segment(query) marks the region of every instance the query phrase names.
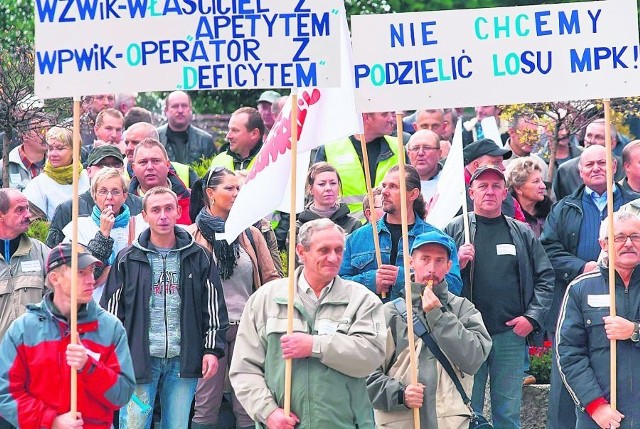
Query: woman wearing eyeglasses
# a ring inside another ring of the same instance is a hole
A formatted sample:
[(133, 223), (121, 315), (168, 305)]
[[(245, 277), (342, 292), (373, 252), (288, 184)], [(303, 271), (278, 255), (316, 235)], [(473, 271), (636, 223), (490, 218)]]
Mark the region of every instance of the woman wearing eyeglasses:
[[(78, 218), (78, 243), (86, 247), (92, 255), (103, 263), (103, 268), (98, 268), (93, 272), (96, 279), (96, 291), (93, 296), (99, 301), (109, 268), (118, 252), (128, 245), (130, 245), (148, 225), (144, 220), (141, 215), (131, 216), (129, 208), (125, 203), (127, 196), (127, 188), (125, 180), (117, 169), (106, 166), (95, 175), (91, 188), (91, 194), (95, 202), (90, 216), (82, 216)], [(62, 230), (66, 241), (71, 241), (72, 235), (72, 223), (68, 223)]]
[[(219, 360), (218, 370), (213, 378), (199, 380), (195, 398), (195, 411), (191, 428), (196, 429), (217, 427), (224, 388), (225, 374), (232, 358), (238, 325), (246, 302), (254, 291), (263, 284), (275, 279), (279, 278), (268, 247), (260, 231), (252, 225), (230, 244), (226, 241), (217, 239), (216, 235), (224, 232), (227, 218), (239, 191), (238, 177), (231, 170), (221, 167), (215, 167), (193, 186), (191, 199), (192, 209), (204, 202), (194, 224), (186, 228), (194, 237), (195, 241), (211, 251), (221, 277), (230, 326), (226, 334), (225, 356)], [(254, 423), (244, 410), (232, 391), (232, 404), (237, 428), (254, 428)]]
[[(66, 128), (58, 127), (53, 127), (46, 133), (47, 159), (42, 173), (32, 179), (26, 187), (23, 192), (27, 199), (41, 211), (46, 220), (51, 220), (56, 209), (59, 204), (69, 199), (72, 193), (73, 181), (72, 131)], [(90, 184), (88, 174), (79, 165), (78, 192), (82, 193), (89, 189)]]

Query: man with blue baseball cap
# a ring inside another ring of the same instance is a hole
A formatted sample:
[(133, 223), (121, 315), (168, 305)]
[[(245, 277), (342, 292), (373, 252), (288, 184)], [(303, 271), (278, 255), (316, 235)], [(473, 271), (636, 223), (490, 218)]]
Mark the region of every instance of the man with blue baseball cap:
[[(384, 305), (386, 321), (389, 328), (386, 354), (387, 358), (381, 367), (368, 377), (367, 383), (369, 396), (374, 407), (376, 422), (382, 426), (386, 422), (398, 422), (400, 427), (413, 428), (413, 408), (420, 408), (421, 427), (468, 427), (470, 413), (447, 373), (421, 338), (415, 340), (418, 364), (418, 384), (411, 384), (408, 368), (408, 346), (406, 313), (401, 309), (406, 307), (403, 298)], [(411, 267), (413, 271), (412, 295), (411, 300), (414, 314), (427, 328), (429, 334), (448, 358), (455, 370), (467, 394), (471, 394), (473, 375), (484, 362), (489, 354), (492, 343), (479, 312), (471, 302), (448, 291), (448, 286), (445, 276), (452, 266), (451, 255), (455, 247), (454, 241), (441, 231), (435, 230), (417, 235), (411, 247)]]

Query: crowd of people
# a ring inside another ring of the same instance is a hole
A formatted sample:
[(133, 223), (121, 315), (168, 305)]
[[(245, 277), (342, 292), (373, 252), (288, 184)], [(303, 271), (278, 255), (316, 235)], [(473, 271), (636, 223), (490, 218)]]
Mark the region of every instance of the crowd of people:
[[(295, 236), (289, 236), (290, 215), (278, 212), (256, 222), (229, 243), (223, 236), (226, 222), (243, 183), (287, 98), (272, 90), (262, 93), (254, 107), (241, 107), (230, 115), (225, 143), (218, 149), (211, 134), (195, 125), (190, 94), (174, 90), (165, 100), (166, 123), (156, 127), (152, 113), (135, 105), (136, 94), (103, 94), (85, 97), (81, 119), (82, 165), (74, 178), (70, 127), (53, 124), (48, 117), (34, 114), (30, 131), (10, 150), (7, 165), (9, 181), (0, 191), (0, 340), (0, 428), (255, 428), (412, 428), (416, 408), (423, 428), (467, 428), (474, 414), (482, 414), (487, 390), (495, 429), (519, 429), (523, 384), (530, 383), (528, 346), (551, 340), (552, 362), (547, 428), (640, 428), (640, 384), (635, 369), (640, 353), (640, 279), (635, 271), (640, 259), (640, 142), (611, 128), (614, 143), (613, 232), (608, 227), (605, 122), (601, 117), (583, 117), (583, 131), (560, 129), (557, 142), (538, 116), (517, 114), (505, 122), (498, 106), (476, 106), (474, 117), (465, 117), (462, 109), (423, 109), (404, 117), (404, 150), (397, 148), (396, 115), (390, 112), (363, 113), (363, 134), (324, 144), (314, 151), (305, 184), (305, 208), (295, 219)], [(440, 181), (458, 118), (464, 122), (462, 131), (467, 217), (461, 212), (442, 230), (425, 221), (443, 187)], [(71, 260), (74, 238), (78, 248), (78, 329), (71, 333)], [(294, 302), (290, 301), (282, 260), (290, 246), (295, 249)], [(608, 240), (613, 240), (617, 316), (610, 316)], [(609, 341), (617, 340), (617, 403), (611, 404)], [(45, 244), (25, 234), (36, 217), (50, 224)], [(69, 380), (72, 367), (78, 373), (77, 414), (71, 413)], [(494, 116), (501, 136), (492, 139), (483, 132), (482, 120)], [(285, 359), (292, 359), (290, 399), (285, 399)], [(191, 164), (210, 158), (212, 166), (199, 178)], [(408, 249), (403, 246), (402, 211), (407, 212)], [(75, 236), (71, 215), (74, 199), (78, 201), (79, 215)], [(408, 307), (413, 314), (414, 339), (408, 338)], [(368, 197), (365, 173), (374, 187), (372, 201)], [(404, 289), (407, 269), (411, 276), (410, 297)], [(414, 351), (417, 361), (417, 383), (410, 356)], [(71, 195), (74, 179), (79, 182), (79, 196)], [(370, 162), (365, 172), (362, 138)], [(288, 304), (294, 305), (292, 325), (288, 317)]]

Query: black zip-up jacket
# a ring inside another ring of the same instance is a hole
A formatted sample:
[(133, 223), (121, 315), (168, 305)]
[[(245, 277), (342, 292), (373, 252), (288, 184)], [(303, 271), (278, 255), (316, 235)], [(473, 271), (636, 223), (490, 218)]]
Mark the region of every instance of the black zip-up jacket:
[[(544, 327), (544, 323), (552, 301), (555, 275), (551, 264), (540, 242), (535, 236), (532, 230), (524, 223), (503, 215), (507, 223), (514, 245), (517, 250), (519, 282), (518, 287), (520, 292), (522, 315), (536, 322), (538, 329)], [(445, 229), (445, 232), (453, 238), (458, 248), (464, 243), (464, 231), (462, 214), (453, 219)], [(463, 284), (462, 296), (472, 301), (473, 275), (474, 261), (470, 261), (461, 272)], [(471, 243), (474, 244), (476, 229), (476, 218), (475, 213), (469, 213), (469, 226)]]
[[(218, 357), (224, 356), (225, 331), (228, 327), (228, 319), (221, 282), (216, 264), (212, 262), (206, 250), (194, 241), (190, 234), (180, 227), (175, 227), (176, 248), (180, 250), (180, 272), (179, 289), (181, 304), (181, 337), (180, 376), (184, 378), (202, 378), (202, 359), (204, 354), (213, 354)], [(101, 301), (101, 305), (121, 320), (127, 333), (137, 383), (142, 384), (151, 382), (150, 365), (149, 336), (150, 319), (149, 310), (152, 274), (147, 254), (149, 250), (150, 228), (141, 233), (137, 241), (120, 251), (110, 272)]]
[[(580, 275), (568, 287), (561, 307), (556, 338), (557, 351), (554, 358), (558, 359), (558, 367), (568, 391), (581, 412), (577, 414), (576, 429), (595, 429), (600, 428), (585, 411), (585, 407), (595, 400), (602, 397), (610, 402), (610, 342), (606, 336), (603, 317), (609, 315), (609, 294), (608, 267), (599, 266), (599, 270)], [(617, 401), (616, 408), (625, 416), (621, 422), (620, 429), (632, 429), (640, 427), (640, 375), (637, 364), (640, 360), (640, 343), (627, 340), (617, 340)], [(616, 315), (631, 321), (640, 321), (640, 271), (637, 266), (632, 275), (627, 289), (617, 271), (615, 277)]]

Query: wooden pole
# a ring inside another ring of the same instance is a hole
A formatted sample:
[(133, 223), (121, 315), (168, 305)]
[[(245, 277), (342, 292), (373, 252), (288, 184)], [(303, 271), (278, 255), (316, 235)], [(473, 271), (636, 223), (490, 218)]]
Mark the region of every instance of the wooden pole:
[[(382, 264), (381, 255), (377, 225), (377, 216), (375, 212), (375, 207), (373, 192), (372, 190), (373, 186), (371, 182), (367, 145), (364, 134), (360, 134), (360, 139), (361, 147), (363, 158), (363, 166), (367, 190), (367, 195), (371, 212), (370, 222), (372, 226), (373, 239), (374, 243), (375, 253), (378, 269)], [(386, 293), (381, 293), (382, 298), (386, 298)]]
[[(71, 269), (71, 285), (70, 332), (72, 344), (78, 344), (77, 321), (77, 311), (78, 307), (77, 302), (78, 266), (78, 238), (77, 223), (79, 211), (79, 187), (80, 147), (81, 142), (80, 135), (80, 101), (79, 97), (74, 97), (73, 108), (73, 161), (72, 208), (72, 235), (71, 240), (72, 246)], [(71, 367), (71, 388), (70, 409), (71, 415), (75, 420), (77, 413), (77, 370)]]
[[(409, 254), (408, 227), (408, 211), (406, 206), (407, 196), (406, 182), (405, 155), (402, 133), (402, 114), (397, 112), (396, 117), (398, 125), (398, 157), (401, 201), (402, 241), (404, 274), (405, 294), (407, 313), (407, 331), (410, 362), (410, 374), (411, 384), (417, 384), (417, 362), (415, 350), (415, 342), (413, 324), (413, 312), (412, 308)], [(414, 408), (414, 429), (420, 429), (420, 421), (419, 408)]]
[[(615, 259), (613, 221), (614, 204), (613, 197), (613, 186), (614, 182), (613, 169), (613, 162), (611, 134), (610, 99), (603, 100), (605, 117), (605, 133), (607, 192), (607, 212), (608, 234), (608, 270), (610, 305), (610, 317), (616, 317), (615, 278)], [(617, 372), (617, 340), (610, 340), (610, 406), (615, 409), (617, 400), (616, 384)]]
[[(291, 139), (291, 164), (290, 207), (289, 244), (288, 273), (288, 279), (287, 326), (287, 335), (293, 334), (293, 322), (295, 291), (295, 268), (296, 218), (296, 188), (297, 166), (297, 134), (298, 126), (297, 121), (298, 117), (297, 94), (295, 87), (291, 92), (291, 111), (290, 115)], [(292, 366), (292, 359), (290, 358), (285, 360), (285, 386), (284, 409), (285, 416), (289, 417), (291, 410)]]

